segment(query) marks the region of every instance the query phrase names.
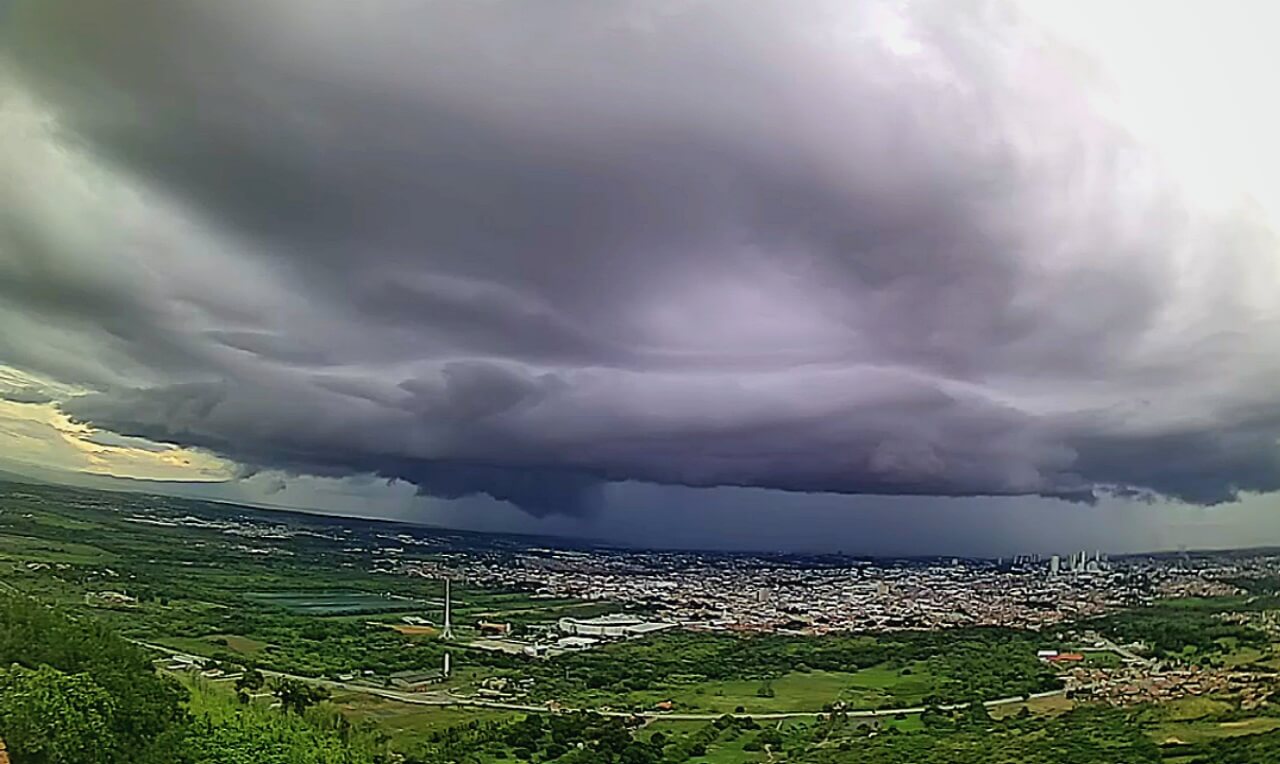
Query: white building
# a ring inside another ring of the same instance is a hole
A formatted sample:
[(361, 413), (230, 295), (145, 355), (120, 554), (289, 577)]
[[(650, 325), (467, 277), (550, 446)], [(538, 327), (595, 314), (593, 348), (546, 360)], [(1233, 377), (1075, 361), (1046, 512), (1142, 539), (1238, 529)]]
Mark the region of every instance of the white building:
[(567, 617), (561, 618), (558, 623), (559, 630), (563, 633), (578, 636), (602, 637), (623, 639), (646, 635), (675, 627), (676, 623), (651, 621), (625, 614), (612, 614), (593, 618), (582, 619)]

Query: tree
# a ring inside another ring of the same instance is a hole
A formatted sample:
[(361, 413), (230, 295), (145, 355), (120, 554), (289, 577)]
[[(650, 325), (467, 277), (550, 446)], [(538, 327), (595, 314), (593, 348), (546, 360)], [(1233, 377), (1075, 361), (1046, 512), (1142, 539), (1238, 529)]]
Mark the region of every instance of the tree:
[(965, 714), (965, 721), (969, 724), (977, 726), (985, 726), (991, 723), (992, 719), (987, 708), (981, 701), (973, 700), (968, 704)]
[(921, 721), (926, 727), (937, 728), (944, 728), (952, 726), (952, 722), (949, 716), (944, 713), (936, 704), (929, 704), (921, 714)]
[(642, 743), (632, 743), (623, 749), (618, 759), (619, 764), (656, 764), (660, 759), (660, 751)]
[(116, 709), (113, 719), (115, 739), (123, 754), (137, 758), (160, 735), (186, 718), (180, 704), (186, 693), (175, 681), (156, 674), (149, 655), (99, 623), (91, 620), (74, 622), (26, 597), (0, 594), (0, 667), (16, 664), (34, 670), (46, 665), (68, 674), (86, 675), (108, 694)]
[(301, 715), (308, 708), (328, 698), (329, 692), (323, 688), (299, 680), (286, 678), (278, 680), (275, 684), (273, 692), (286, 712), (291, 712)]
[(261, 689), (265, 684), (265, 679), (262, 673), (258, 670), (254, 668), (249, 668), (236, 681), (235, 686), (237, 691), (253, 692)]
[(86, 674), (66, 674), (46, 665), (34, 670), (15, 665), (0, 673), (0, 738), (4, 738), (15, 761), (28, 761), (40, 764), (104, 764), (118, 760), (114, 726), (116, 706), (111, 696)]

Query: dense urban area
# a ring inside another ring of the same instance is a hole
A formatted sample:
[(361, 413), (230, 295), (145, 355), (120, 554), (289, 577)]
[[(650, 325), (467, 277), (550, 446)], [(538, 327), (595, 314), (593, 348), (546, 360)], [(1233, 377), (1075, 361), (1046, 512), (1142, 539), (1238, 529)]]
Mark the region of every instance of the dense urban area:
[(0, 482), (0, 733), (13, 764), (72, 762), (626, 762), (1167, 762), (1196, 763), (1280, 761), (1280, 551), (1177, 552), (1113, 558), (1095, 549), (997, 559), (862, 559), (836, 555), (723, 554), (620, 549), (541, 538), (487, 535), (148, 496)]

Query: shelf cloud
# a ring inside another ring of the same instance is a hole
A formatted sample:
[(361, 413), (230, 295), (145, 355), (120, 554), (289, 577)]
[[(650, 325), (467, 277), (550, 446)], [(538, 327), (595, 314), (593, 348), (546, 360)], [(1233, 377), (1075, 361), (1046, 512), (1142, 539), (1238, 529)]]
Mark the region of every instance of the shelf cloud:
[[(1016, 5), (999, 2), (404, 2), (40, 2), (10, 9), (0, 56), (0, 363), (76, 388), (57, 403), (76, 422), (121, 436), (205, 450), (245, 467), (314, 476), (379, 475), (448, 499), (484, 493), (537, 514), (590, 512), (611, 482), (940, 497), (1037, 495), (1087, 501), (1106, 493), (1212, 504), (1280, 488), (1280, 258), (1269, 216), (1255, 205), (1204, 206), (1160, 155), (1107, 107), (1108, 82), (1083, 52), (1046, 31)], [(46, 392), (16, 388), (2, 397), (45, 403)]]

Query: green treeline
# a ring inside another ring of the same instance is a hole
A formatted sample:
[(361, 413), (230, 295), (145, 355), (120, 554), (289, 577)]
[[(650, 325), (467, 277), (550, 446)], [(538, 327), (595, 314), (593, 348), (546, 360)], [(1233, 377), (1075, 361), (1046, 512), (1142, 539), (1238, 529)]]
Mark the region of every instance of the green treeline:
[(529, 715), (517, 721), (501, 723), (472, 723), (449, 728), (433, 735), (415, 751), (411, 752), (407, 761), (411, 764), (433, 764), (437, 762), (456, 762), (470, 764), (485, 764), (492, 761), (554, 761), (558, 764), (653, 764), (683, 762), (705, 750), (705, 743), (695, 751), (688, 735), (669, 741), (660, 733), (642, 736), (636, 726), (616, 717), (607, 718), (596, 714), (578, 712), (559, 715)]
[[(28, 758), (33, 762), (92, 761), (142, 761), (154, 743), (169, 733), (183, 719), (183, 688), (155, 673), (146, 654), (94, 621), (73, 622), (25, 597), (0, 596), (0, 732), (17, 764)], [(77, 747), (90, 744), (103, 750), (93, 758), (84, 758)]]
[(1226, 612), (1251, 609), (1258, 603), (1246, 608), (1241, 604), (1235, 604), (1229, 611), (1226, 606), (1210, 602), (1202, 605), (1167, 604), (1116, 613), (1088, 621), (1083, 625), (1096, 630), (1121, 643), (1134, 642), (1144, 643), (1151, 655), (1162, 658), (1184, 657), (1190, 658), (1220, 651), (1223, 640), (1233, 640), (1240, 645), (1265, 646), (1269, 640), (1265, 634), (1247, 626), (1224, 621), (1221, 616)]
[(1270, 732), (1262, 734), (1234, 737), (1196, 745), (1173, 746), (1171, 752), (1176, 753), (1180, 764), (1258, 764), (1274, 762), (1280, 762), (1280, 732)]
[(232, 695), (198, 692), (195, 697), (175, 681), (157, 674), (145, 652), (92, 620), (71, 620), (25, 597), (0, 595), (0, 734), (14, 764), (375, 764), (386, 760), (382, 738), (368, 730), (354, 727), (332, 711), (295, 704), (296, 713), (286, 713), (257, 704), (240, 702)]
[(873, 636), (840, 634), (813, 637), (753, 636), (671, 633), (561, 657), (552, 662), (531, 665), (528, 669), (539, 677), (540, 691), (551, 697), (574, 697), (590, 691), (622, 692), (666, 689), (674, 684), (743, 679), (772, 680), (789, 673), (815, 670), (851, 672), (886, 664), (904, 671), (917, 662), (934, 683), (929, 700), (946, 703), (1020, 695), (1058, 689), (1062, 684), (1053, 670), (1036, 659), (1036, 635), (1001, 628), (977, 628), (944, 632), (903, 632)]
[(834, 744), (815, 746), (812, 740), (798, 741), (792, 745), (795, 755), (787, 760), (798, 764), (964, 764), (1160, 764), (1160, 750), (1123, 711), (1101, 708), (1083, 708), (1056, 718), (1023, 718), (993, 723), (966, 712), (956, 714), (954, 720), (940, 715), (927, 719), (927, 729), (907, 734), (882, 734), (851, 739), (847, 737)]

